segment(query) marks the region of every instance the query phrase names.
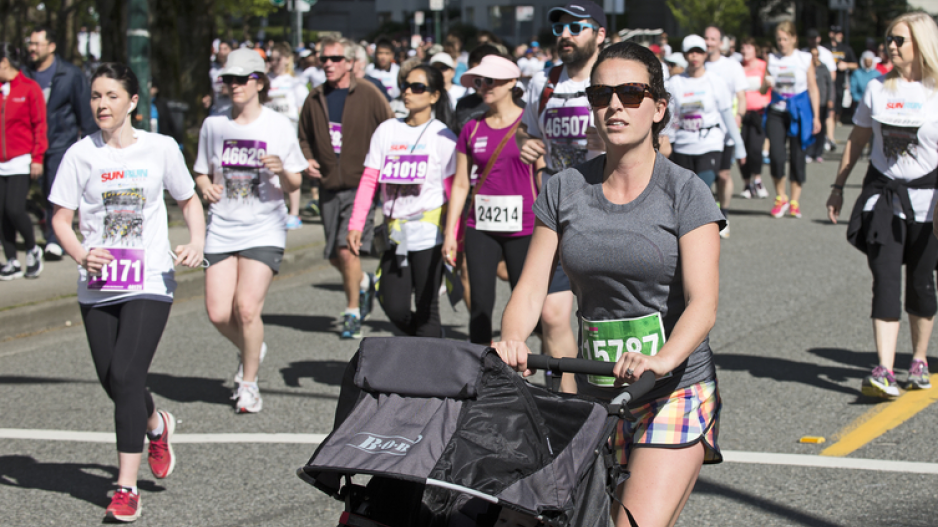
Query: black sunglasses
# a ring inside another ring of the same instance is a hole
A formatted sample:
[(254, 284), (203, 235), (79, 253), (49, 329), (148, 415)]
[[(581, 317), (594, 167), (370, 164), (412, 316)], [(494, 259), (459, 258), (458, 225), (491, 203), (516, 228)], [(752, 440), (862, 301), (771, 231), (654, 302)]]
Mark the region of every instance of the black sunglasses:
[(334, 55), (330, 56), (322, 55), (319, 58), (321, 62), (325, 63), (326, 62), (341, 62), (346, 59), (345, 58), (344, 56), (338, 55), (339, 56)]
[(593, 85), (586, 88), (586, 95), (589, 103), (592, 108), (597, 109), (608, 107), (611, 102), (613, 93), (617, 95), (623, 107), (628, 108), (637, 108), (641, 105), (644, 98), (655, 98), (649, 85), (642, 83), (627, 83), (616, 86)]
[(412, 94), (419, 95), (425, 93), (429, 88), (426, 84), (418, 82), (410, 83), (404, 82), (401, 86), (401, 92), (403, 93), (410, 89)]
[(222, 78), (223, 83), (229, 85), (242, 85), (247, 84), (248, 80), (252, 79), (256, 80), (260, 77), (256, 74), (252, 73), (252, 74), (245, 76), (227, 75), (223, 75)]
[(905, 41), (905, 37), (899, 36), (890, 35), (885, 38), (887, 48), (891, 43), (895, 42), (897, 47), (902, 47)]
[(496, 80), (492, 78), (484, 77), (477, 77), (473, 80), (473, 84), (476, 89), (481, 89), (484, 83), (485, 86), (490, 87), (495, 86)]

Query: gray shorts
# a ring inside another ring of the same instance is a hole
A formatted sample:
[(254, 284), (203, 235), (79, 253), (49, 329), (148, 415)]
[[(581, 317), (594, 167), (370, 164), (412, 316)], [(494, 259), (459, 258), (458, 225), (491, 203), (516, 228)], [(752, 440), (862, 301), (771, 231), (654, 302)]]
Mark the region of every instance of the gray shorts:
[[(347, 248), (347, 238), (349, 223), (351, 217), (357, 189), (350, 189), (337, 191), (320, 189), (320, 210), (325, 236), (324, 258), (329, 259), (337, 258), (339, 248)], [(361, 253), (371, 253), (374, 224), (374, 205), (372, 204), (368, 214), (361, 241)]]
[(204, 258), (208, 261), (210, 267), (232, 256), (237, 256), (257, 261), (266, 265), (272, 269), (274, 275), (277, 275), (284, 255), (284, 249), (279, 247), (267, 246), (254, 247), (238, 251), (223, 253), (204, 254)]

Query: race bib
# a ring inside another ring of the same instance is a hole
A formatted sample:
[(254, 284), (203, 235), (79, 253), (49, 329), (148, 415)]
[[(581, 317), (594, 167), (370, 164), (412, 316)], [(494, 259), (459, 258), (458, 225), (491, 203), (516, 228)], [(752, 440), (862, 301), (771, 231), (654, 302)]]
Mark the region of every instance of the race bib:
[(145, 275), (145, 249), (119, 248), (105, 247), (113, 257), (112, 261), (103, 267), (100, 275), (96, 276), (88, 275), (88, 290), (111, 292), (142, 291), (144, 287)]
[(698, 132), (703, 126), (703, 112), (704, 106), (702, 101), (691, 101), (680, 104), (680, 125), (681, 129), (692, 132)]
[(579, 140), (586, 139), (586, 133), (590, 120), (590, 107), (578, 106), (564, 107), (548, 108), (544, 113), (544, 129), (545, 137), (550, 140)]
[[(660, 312), (642, 317), (604, 321), (591, 321), (581, 318), (581, 344), (583, 357), (590, 360), (605, 362), (617, 362), (623, 353), (641, 353), (648, 356), (656, 355), (665, 342), (664, 328)], [(594, 386), (611, 387), (615, 384), (615, 377), (589, 375), (588, 382)]]
[(342, 126), (340, 123), (336, 123), (330, 122), (329, 125), (331, 143), (334, 151), (337, 155), (341, 153), (342, 141)]
[(253, 197), (259, 195), (260, 175), (260, 169), (264, 166), (260, 159), (268, 154), (266, 142), (250, 140), (224, 140), (221, 162), (225, 183), (227, 199), (248, 200)]
[(499, 196), (476, 195), (474, 204), (475, 208), (476, 229), (481, 231), (502, 232), (518, 232), (522, 230), (522, 219), (523, 197), (519, 195)]
[(384, 183), (413, 185), (425, 183), (428, 167), (428, 161), (429, 155), (425, 154), (403, 154), (401, 155), (386, 155), (384, 161), (384, 165), (379, 178), (379, 182)]

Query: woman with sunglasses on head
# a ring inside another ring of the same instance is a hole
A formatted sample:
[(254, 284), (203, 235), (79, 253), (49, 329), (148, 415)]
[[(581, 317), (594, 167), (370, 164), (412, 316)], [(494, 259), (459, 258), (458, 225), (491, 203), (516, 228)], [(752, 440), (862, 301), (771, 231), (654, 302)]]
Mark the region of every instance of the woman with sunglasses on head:
[(725, 136), (729, 134), (735, 144), (735, 157), (746, 165), (746, 148), (737, 128), (732, 105), (735, 94), (731, 93), (724, 82), (713, 73), (706, 70), (705, 63), (707, 56), (705, 39), (697, 35), (690, 35), (683, 40), (683, 53), (688, 65), (683, 73), (668, 79), (668, 90), (673, 96), (673, 117), (667, 131), (672, 150), (669, 159), (680, 167), (694, 171), (710, 189), (716, 179), (724, 147)]
[[(487, 55), (479, 64), (462, 75), (461, 82), (465, 87), (474, 87), (489, 108), (482, 117), (471, 120), (464, 126), (457, 142), (457, 162), (442, 251), (445, 262), (454, 265), (458, 246), (458, 225), (463, 214), (464, 205), (469, 207), (464, 235), (464, 250), (470, 285), (470, 342), (489, 344), (492, 338), (492, 316), (495, 300), (496, 272), (500, 255), (505, 260), (511, 286), (515, 286), (520, 276), (534, 224), (533, 202), (537, 194), (531, 166), (522, 161), (515, 137), (523, 112), (514, 102), (513, 93), (518, 85), (520, 70), (513, 62), (498, 55)], [(478, 176), (475, 181), (470, 181), (471, 165), (475, 165)]]
[[(383, 251), (377, 273), (377, 298), (391, 322), (402, 332), (411, 336), (441, 337), (441, 327), (438, 298), (442, 275), (443, 224), (445, 220), (448, 196), (456, 166), (455, 155), (456, 137), (447, 127), (453, 116), (442, 74), (437, 68), (423, 64), (410, 70), (401, 86), (401, 94), (408, 113), (407, 119), (387, 120), (379, 126), (372, 137), (369, 152), (364, 164), (365, 170), (358, 188), (347, 237), (350, 250), (357, 255), (362, 244), (362, 234), (376, 189), (380, 184), (384, 218), (391, 246)], [(412, 296), (417, 310), (410, 310)]]
[[(635, 382), (645, 371), (652, 371), (659, 380), (648, 394), (630, 404), (635, 421), (621, 420), (615, 436), (616, 460), (632, 474), (617, 490), (617, 496), (641, 527), (674, 526), (694, 486), (702, 464), (723, 460), (716, 443), (721, 403), (708, 335), (716, 319), (719, 283), (719, 231), (725, 223), (708, 187), (692, 172), (676, 165), (657, 153), (658, 139), (669, 119), (669, 94), (665, 89), (661, 65), (651, 51), (633, 42), (610, 44), (600, 54), (592, 70), (590, 87), (586, 89), (597, 129), (605, 144), (606, 154), (552, 176), (535, 204), (537, 222), (522, 276), (502, 317), (502, 341), (493, 344), (502, 359), (528, 376), (526, 339), (534, 328), (548, 290), (554, 263), (559, 259), (569, 277), (580, 311), (580, 358), (615, 363), (614, 378), (576, 375), (578, 393), (608, 401), (621, 392), (621, 383)], [(612, 512), (617, 527), (630, 526), (629, 516), (616, 506)]]
[(909, 316), (913, 353), (906, 389), (925, 389), (931, 386), (926, 355), (938, 304), (935, 287), (935, 269), (938, 262), (938, 241), (933, 234), (933, 213), (938, 175), (938, 125), (934, 118), (938, 111), (938, 27), (930, 16), (919, 11), (898, 16), (886, 30), (887, 49), (894, 67), (886, 76), (870, 81), (853, 117), (855, 126), (845, 146), (837, 176), (827, 203), (829, 218), (836, 223), (843, 204), (843, 188), (865, 145), (872, 139), (872, 154), (861, 192), (851, 214), (847, 233), (849, 241), (866, 255), (873, 278), (873, 329), (879, 363), (862, 382), (862, 394), (877, 397), (897, 397), (900, 393), (893, 371), (901, 316), (901, 282), (904, 263), (906, 280), (904, 307)]
[[(792, 218), (801, 218), (800, 197), (806, 177), (806, 164), (805, 149), (809, 144), (812, 136), (820, 132), (819, 93), (817, 85), (815, 68), (811, 54), (797, 49), (797, 32), (793, 21), (782, 21), (776, 28), (776, 43), (779, 51), (768, 56), (766, 77), (762, 89), (763, 93), (772, 88), (772, 101), (767, 112), (765, 127), (769, 144), (770, 172), (774, 181), (776, 196), (771, 215), (776, 218), (781, 218), (788, 212)], [(790, 197), (785, 191), (785, 168), (786, 142), (788, 146), (791, 187)], [(798, 131), (792, 136), (792, 129)]]
[(266, 351), (261, 313), (270, 283), (279, 270), (285, 248), (287, 212), (283, 202), (284, 194), (299, 188), (301, 171), (308, 167), (289, 119), (264, 106), (269, 88), (263, 59), (252, 49), (239, 49), (230, 54), (221, 75), (231, 92), (232, 115), (213, 116), (205, 119), (200, 133), (198, 155), (194, 168), (198, 190), (210, 206), (205, 251), (209, 265), (205, 280), (207, 311), (212, 324), (238, 348), (240, 363), (235, 378), (236, 412), (255, 413), (262, 410), (262, 401), (257, 385), (257, 373)]
[[(309, 94), (305, 77), (297, 77), (294, 72), (292, 49), (285, 41), (275, 44), (268, 56), (267, 60), (269, 67), (268, 77), (270, 81), (270, 88), (268, 92), (269, 99), (264, 105), (289, 119), (295, 132), (298, 127), (300, 109)], [(287, 229), (291, 230), (300, 229), (303, 225), (299, 217), (301, 189), (297, 189), (289, 193), (289, 206), (287, 224)]]
[[(51, 226), (66, 253), (79, 264), (78, 298), (85, 330), (100, 383), (114, 403), (114, 417), (119, 458), (118, 489), (106, 511), (106, 520), (128, 522), (136, 520), (141, 512), (137, 480), (145, 434), (149, 437), (148, 462), (155, 478), (163, 479), (173, 471), (176, 460), (170, 444), (176, 421), (168, 411), (157, 411), (146, 387), (147, 374), (171, 310), (175, 287), (174, 264), (195, 267), (202, 265), (205, 226), (202, 206), (177, 143), (168, 136), (132, 129), (131, 122), (141, 88), (134, 73), (123, 64), (103, 63), (91, 78), (91, 112), (100, 131), (82, 139), (66, 151), (49, 197), (55, 208)], [(164, 189), (177, 201), (190, 232), (190, 242), (171, 251), (168, 239), (168, 222), (164, 199)], [(80, 217), (81, 242), (72, 229), (76, 209)]]

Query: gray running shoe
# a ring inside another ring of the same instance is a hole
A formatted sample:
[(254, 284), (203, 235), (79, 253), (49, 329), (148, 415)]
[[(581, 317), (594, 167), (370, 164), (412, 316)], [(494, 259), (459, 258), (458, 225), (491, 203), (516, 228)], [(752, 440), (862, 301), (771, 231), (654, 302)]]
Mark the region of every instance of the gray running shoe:
[(353, 339), (361, 338), (361, 319), (355, 315), (346, 313), (344, 315), (343, 328), (340, 335), (342, 339)]
[(31, 250), (27, 252), (25, 278), (30, 279), (38, 278), (43, 269), (43, 250), (37, 245)]
[(927, 362), (920, 360), (913, 360), (909, 370), (909, 373), (907, 385), (907, 390), (920, 389), (926, 389), (931, 388), (930, 378), (930, 374)]
[(0, 268), (0, 280), (5, 281), (9, 281), (14, 279), (21, 278), (25, 275), (19, 261), (15, 259), (9, 261)]
[(894, 398), (900, 395), (897, 383), (893, 373), (883, 366), (880, 365), (873, 369), (871, 375), (866, 377), (862, 382), (861, 391), (864, 396), (883, 398)]

